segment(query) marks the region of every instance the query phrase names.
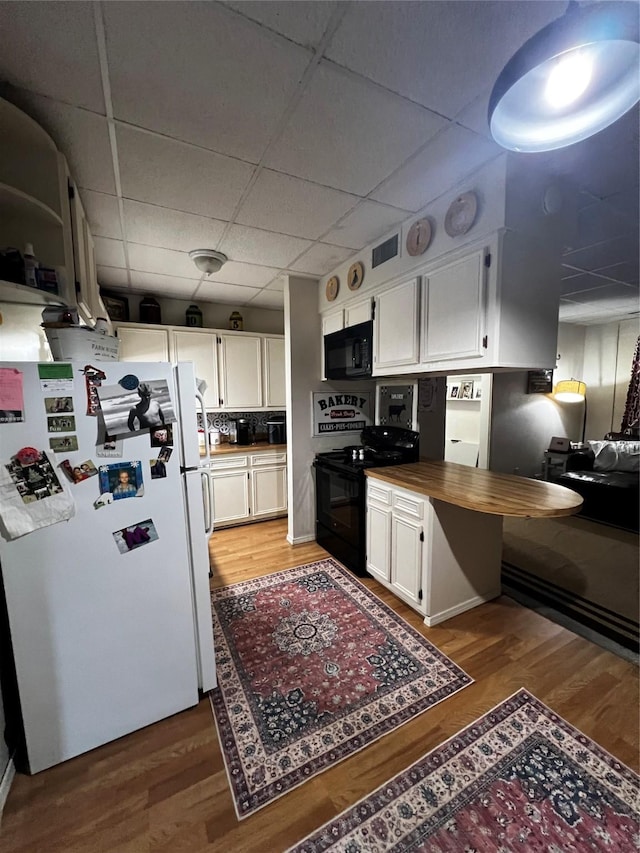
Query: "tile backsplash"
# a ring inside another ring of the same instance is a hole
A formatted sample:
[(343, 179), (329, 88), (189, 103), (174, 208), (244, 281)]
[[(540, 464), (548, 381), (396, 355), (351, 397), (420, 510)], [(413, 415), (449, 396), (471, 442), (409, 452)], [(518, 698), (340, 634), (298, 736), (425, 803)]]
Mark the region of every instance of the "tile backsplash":
[[(239, 412), (207, 413), (207, 429), (217, 429), (220, 433), (228, 435), (230, 431), (229, 423), (242, 418), (249, 420), (253, 431), (257, 438), (266, 437), (267, 433), (267, 421), (274, 417), (285, 417), (286, 413), (283, 411), (270, 411), (266, 412)], [(200, 415), (198, 415), (198, 428), (202, 428), (202, 420)]]

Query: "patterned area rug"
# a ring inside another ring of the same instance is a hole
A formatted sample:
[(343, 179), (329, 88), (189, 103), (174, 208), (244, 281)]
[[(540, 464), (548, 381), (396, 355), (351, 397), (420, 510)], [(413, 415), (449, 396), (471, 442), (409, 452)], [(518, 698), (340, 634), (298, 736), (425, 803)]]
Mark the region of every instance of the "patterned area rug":
[(458, 851), (502, 853), (539, 851), (584, 853), (635, 853), (639, 848), (639, 777), (527, 692), (523, 689), (501, 704), (288, 851), (292, 853), (318, 853), (322, 851), (360, 853), (424, 851), (439, 853)]
[(472, 682), (471, 678), (331, 558), (212, 591), (212, 600), (219, 687), (210, 695), (238, 818), (244, 818), (301, 783), (356, 752)]

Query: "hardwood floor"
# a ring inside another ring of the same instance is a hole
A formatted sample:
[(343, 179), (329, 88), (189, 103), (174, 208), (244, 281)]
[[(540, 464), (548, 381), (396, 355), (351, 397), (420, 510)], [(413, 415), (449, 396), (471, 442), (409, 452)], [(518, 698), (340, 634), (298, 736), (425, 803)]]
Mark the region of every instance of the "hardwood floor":
[[(631, 768), (639, 770), (638, 701), (638, 673), (635, 666), (504, 597), (429, 629), (415, 613), (371, 579), (365, 584), (474, 678), (476, 682), (350, 758), (309, 781), (240, 823), (236, 818), (208, 698), (195, 707), (35, 776), (16, 775), (6, 806), (0, 833), (0, 849), (5, 853), (76, 853), (197, 853), (201, 851), (272, 853), (281, 852), (523, 686)], [(309, 562), (327, 555), (315, 542), (291, 547), (286, 541), (286, 520), (279, 520), (216, 532), (210, 545), (216, 585), (223, 585)]]

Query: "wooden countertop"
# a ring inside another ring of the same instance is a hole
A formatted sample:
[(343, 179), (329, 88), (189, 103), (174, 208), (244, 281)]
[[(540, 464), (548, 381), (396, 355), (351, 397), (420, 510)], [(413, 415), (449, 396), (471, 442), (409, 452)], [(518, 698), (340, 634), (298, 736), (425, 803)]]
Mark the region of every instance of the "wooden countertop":
[[(271, 444), (267, 441), (257, 441), (256, 443), (248, 445), (231, 444), (227, 442), (211, 446), (211, 459), (218, 456), (233, 453), (243, 453), (267, 450), (271, 450), (277, 452), (286, 452), (287, 444)], [(201, 457), (206, 456), (202, 447), (199, 452)]]
[(550, 517), (571, 515), (578, 511), (583, 502), (582, 497), (568, 488), (552, 483), (512, 475), (500, 474), (451, 462), (430, 460), (396, 466), (369, 469), (365, 471), (367, 477), (468, 509), (491, 514), (519, 517)]

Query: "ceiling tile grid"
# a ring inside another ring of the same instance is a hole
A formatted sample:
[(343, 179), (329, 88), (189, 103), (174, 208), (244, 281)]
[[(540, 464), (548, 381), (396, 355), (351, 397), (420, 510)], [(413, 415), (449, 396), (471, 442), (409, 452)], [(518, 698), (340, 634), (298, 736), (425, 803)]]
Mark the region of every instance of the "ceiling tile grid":
[[(0, 93), (39, 121), (63, 151), (80, 192), (95, 240), (99, 281), (110, 289), (282, 310), (285, 272), (318, 277), (327, 274), (468, 177), (501, 151), (490, 139), (486, 116), (490, 90), (503, 64), (524, 41), (566, 10), (566, 0), (456, 0), (360, 3), (233, 0), (226, 2), (0, 2)], [(578, 188), (581, 200), (574, 244), (563, 260), (561, 318), (582, 323), (628, 315), (638, 295), (639, 120), (637, 107), (608, 129), (576, 146), (531, 158)], [(215, 276), (204, 278), (187, 257), (191, 248), (216, 248), (230, 259)]]

